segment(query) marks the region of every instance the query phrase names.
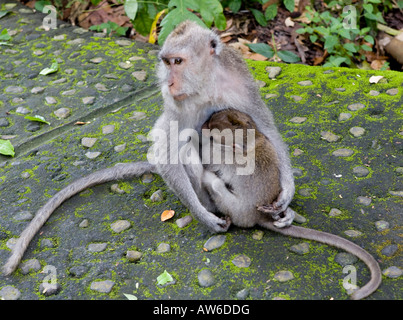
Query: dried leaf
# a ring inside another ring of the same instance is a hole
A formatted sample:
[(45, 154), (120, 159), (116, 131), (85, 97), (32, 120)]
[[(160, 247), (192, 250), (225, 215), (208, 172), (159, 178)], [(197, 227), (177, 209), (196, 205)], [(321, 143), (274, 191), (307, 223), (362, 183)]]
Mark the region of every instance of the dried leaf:
[(157, 24), (161, 15), (166, 13), (167, 11), (167, 9), (164, 9), (158, 13), (155, 18), (151, 26), (149, 38), (149, 43), (155, 44), (154, 43), (156, 42), (157, 38)]
[(290, 17), (287, 17), (284, 22), (287, 27), (294, 27), (295, 24)]
[(175, 212), (174, 210), (165, 210), (161, 215), (161, 221), (165, 221), (172, 218), (174, 216)]
[(384, 77), (382, 76), (371, 76), (369, 80), (370, 83), (377, 83)]
[(226, 43), (231, 40), (232, 40), (232, 36), (228, 35), (229, 36), (221, 37), (221, 41), (224, 43)]
[(257, 61), (263, 61), (268, 60), (268, 58), (260, 54), (256, 53), (250, 53), (252, 54), (247, 54), (246, 53), (245, 58)]
[(372, 69), (376, 70), (380, 70), (383, 66), (386, 61), (387, 60), (375, 60), (373, 61), (372, 61), (370, 65)]

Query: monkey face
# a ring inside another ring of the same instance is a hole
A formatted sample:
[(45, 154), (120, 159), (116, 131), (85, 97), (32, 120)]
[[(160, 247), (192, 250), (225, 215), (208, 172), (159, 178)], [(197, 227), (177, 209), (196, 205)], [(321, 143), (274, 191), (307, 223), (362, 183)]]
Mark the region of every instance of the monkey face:
[(219, 37), (208, 30), (194, 23), (188, 21), (179, 25), (167, 38), (159, 54), (160, 61), (158, 74), (163, 92), (171, 96), (177, 101), (182, 101), (192, 96), (207, 96), (206, 92), (211, 91), (206, 88), (206, 83), (210, 83), (209, 79), (212, 73), (210, 69), (214, 67), (214, 56), (218, 55), (222, 47)]
[(184, 72), (188, 66), (188, 59), (183, 55), (175, 54), (177, 55), (167, 55), (161, 56), (161, 60), (165, 67), (166, 73), (166, 78), (165, 82), (168, 88), (170, 94), (175, 100), (180, 101), (184, 100), (188, 97), (188, 93), (184, 92), (183, 83), (183, 78)]
[[(253, 120), (246, 114), (233, 109), (227, 109), (214, 113), (202, 126), (202, 134), (207, 136), (217, 145), (231, 148), (232, 152), (244, 153), (255, 148), (254, 138), (252, 144), (248, 140), (248, 130), (256, 130), (256, 126)], [(242, 131), (241, 140), (237, 140), (236, 131)], [(203, 129), (208, 129), (208, 131), (203, 131)]]

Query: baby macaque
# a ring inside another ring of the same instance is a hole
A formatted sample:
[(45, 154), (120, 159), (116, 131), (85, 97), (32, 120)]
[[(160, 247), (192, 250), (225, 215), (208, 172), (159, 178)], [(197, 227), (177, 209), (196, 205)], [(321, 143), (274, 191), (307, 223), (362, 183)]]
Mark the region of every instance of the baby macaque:
[[(288, 236), (316, 241), (340, 248), (355, 255), (365, 262), (371, 271), (371, 280), (363, 287), (352, 293), (351, 299), (361, 299), (369, 295), (377, 289), (381, 282), (381, 273), (378, 263), (369, 253), (357, 245), (345, 239), (335, 235), (315, 230), (291, 225), (280, 229), (275, 224), (282, 224), (281, 219), (274, 221), (271, 215), (273, 202), (281, 191), (279, 176), (279, 159), (270, 140), (260, 133), (251, 117), (246, 114), (235, 110), (229, 109), (215, 113), (211, 117), (202, 127), (204, 136), (209, 134), (210, 138), (202, 143), (202, 149), (204, 163), (208, 162), (208, 156), (210, 156), (210, 164), (205, 164), (202, 173), (202, 185), (206, 188), (218, 210), (226, 216), (227, 220), (240, 227), (248, 227), (259, 226)], [(239, 169), (245, 169), (245, 163), (255, 160), (254, 172), (248, 175), (239, 174)], [(287, 216), (294, 216), (294, 211), (288, 207)], [(221, 151), (221, 164), (214, 160)], [(232, 164), (226, 161), (231, 153), (234, 160)], [(249, 138), (254, 130), (254, 140)], [(239, 133), (244, 133), (241, 140)], [(238, 160), (243, 160), (241, 164)]]

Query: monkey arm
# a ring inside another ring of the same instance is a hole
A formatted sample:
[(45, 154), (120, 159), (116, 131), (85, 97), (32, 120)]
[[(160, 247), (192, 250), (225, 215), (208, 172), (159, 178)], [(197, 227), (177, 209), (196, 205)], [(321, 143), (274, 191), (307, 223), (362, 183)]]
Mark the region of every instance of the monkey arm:
[(207, 226), (211, 230), (215, 232), (226, 232), (228, 229), (230, 224), (225, 220), (220, 218), (208, 211), (201, 203), (195, 191), (184, 167), (182, 164), (172, 165), (158, 165), (157, 169), (160, 175), (167, 184), (179, 198), (184, 205), (188, 208), (195, 218)]
[(214, 199), (214, 202), (217, 197), (221, 198), (225, 198), (228, 194), (231, 195), (228, 191), (223, 180), (219, 179), (215, 174), (209, 171), (205, 170), (205, 171), (202, 178), (202, 182)]
[[(277, 226), (281, 225), (286, 226), (291, 224), (295, 217), (287, 214), (291, 211), (286, 211), (293, 198), (295, 190), (294, 179), (291, 167), (291, 163), (287, 147), (276, 127), (273, 121), (273, 117), (270, 110), (264, 107), (265, 110), (260, 110), (259, 114), (254, 119), (258, 128), (270, 141), (277, 153), (279, 164), (281, 191), (277, 199), (273, 204), (274, 209), (271, 213), (273, 220), (280, 220), (280, 213), (284, 213), (285, 217), (281, 218), (283, 222)], [(252, 118), (253, 114), (251, 114)]]

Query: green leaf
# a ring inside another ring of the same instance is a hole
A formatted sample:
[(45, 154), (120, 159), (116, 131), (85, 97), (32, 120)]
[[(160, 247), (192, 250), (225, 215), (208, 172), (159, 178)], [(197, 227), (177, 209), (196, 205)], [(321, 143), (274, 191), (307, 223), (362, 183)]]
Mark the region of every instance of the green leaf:
[(322, 26), (319, 26), (315, 28), (315, 32), (316, 31), (321, 34), (325, 37), (329, 36), (330, 33), (328, 29)]
[(294, 10), (295, 5), (295, 1), (293, 0), (283, 0), (284, 5), (288, 11), (293, 12)]
[(335, 7), (333, 6), (339, 5), (339, 2), (337, 1), (332, 1), (330, 2), (326, 5), (330, 8)]
[(313, 43), (317, 41), (318, 37), (318, 36), (314, 34), (310, 36), (310, 41)]
[(44, 7), (48, 5), (52, 5), (53, 4), (49, 1), (36, 1), (34, 6), (35, 10), (42, 12), (43, 12)]
[(275, 18), (278, 12), (278, 9), (276, 4), (273, 4), (266, 8), (265, 12), (264, 16), (265, 15), (266, 20), (271, 20)]
[(299, 34), (302, 34), (306, 33), (306, 29), (304, 28), (300, 28), (295, 31)]
[(196, 22), (201, 26), (206, 27), (202, 20), (192, 13), (185, 8), (176, 8), (169, 12), (164, 18), (161, 22), (161, 30), (158, 37), (158, 44), (162, 45), (169, 34), (178, 24), (186, 20), (190, 20)]
[(374, 38), (372, 36), (368, 35), (367, 34), (364, 38), (364, 40), (372, 44), (373, 46), (374, 42)]
[(41, 70), (39, 74), (41, 75), (45, 75), (57, 72), (59, 68), (58, 66), (58, 62), (55, 60), (54, 60), (50, 68), (45, 68), (42, 70)]
[[(205, 0), (203, 1), (198, 1), (199, 9), (198, 11), (200, 12), (202, 18), (208, 27), (211, 27), (212, 23), (213, 22), (215, 17), (223, 13), (223, 8), (221, 4), (218, 0)], [(222, 20), (222, 17), (219, 18)]]
[(10, 141), (8, 140), (4, 140), (0, 139), (0, 154), (7, 155), (14, 157), (15, 153), (14, 148)]
[(267, 44), (263, 43), (258, 43), (254, 44), (247, 44), (247, 45), (251, 50), (264, 56), (268, 58), (272, 58), (274, 54), (274, 52), (272, 48)]
[(342, 63), (347, 62), (348, 59), (344, 57), (340, 57), (330, 56), (329, 59), (329, 61), (324, 64), (323, 67), (339, 67)]
[(215, 26), (220, 30), (225, 30), (227, 24), (226, 23), (226, 19), (223, 13), (218, 13), (220, 14), (216, 14), (214, 18)]
[(361, 44), (361, 49), (365, 51), (372, 51), (372, 48), (367, 45), (363, 44), (362, 46)]
[(366, 28), (362, 28), (359, 33), (361, 35), (363, 35), (369, 32), (371, 29), (370, 27), (364, 27)]
[(136, 296), (129, 294), (127, 294), (123, 293), (124, 296), (129, 300), (138, 300)]
[(337, 32), (338, 34), (344, 38), (349, 39), (347, 40), (352, 40), (351, 37), (351, 33), (349, 29), (339, 29)]
[(255, 18), (258, 23), (262, 26), (267, 26), (267, 22), (264, 14), (260, 11), (256, 9), (250, 8), (248, 9), (251, 11)]
[(356, 45), (353, 43), (346, 43), (342, 45), (344, 46), (343, 47), (347, 50), (354, 53), (358, 52)]
[(283, 50), (281, 50), (277, 52), (278, 57), (283, 61), (289, 63), (294, 63), (300, 61), (300, 57), (292, 52)]
[(148, 9), (148, 6), (146, 6), (141, 3), (139, 5), (139, 9), (137, 13), (137, 15), (134, 21), (132, 21), (134, 29), (142, 35), (145, 36), (149, 34), (152, 24), (154, 20), (154, 17), (150, 17)]
[(37, 115), (33, 116), (25, 116), (24, 119), (25, 119), (38, 122), (45, 123), (49, 125), (50, 125), (50, 122), (46, 121), (44, 117)]
[(157, 278), (157, 284), (159, 285), (163, 285), (174, 280), (172, 276), (165, 270), (164, 271), (161, 275), (160, 274)]
[(377, 21), (382, 23), (386, 23), (383, 18), (381, 12), (379, 12), (375, 14), (369, 12), (365, 12), (364, 15), (364, 17), (370, 20)]
[(330, 22), (332, 18), (332, 17), (329, 11), (325, 11), (319, 14), (319, 16), (326, 22)]
[(5, 16), (9, 13), (11, 12), (9, 11), (0, 11), (0, 18), (4, 17)]
[(118, 36), (125, 36), (128, 29), (128, 27), (118, 27), (115, 31)]
[(310, 34), (312, 34), (314, 31), (312, 27), (308, 26), (305, 28), (307, 33)]
[(242, 0), (232, 0), (228, 5), (229, 9), (234, 13), (236, 13), (240, 10), (242, 2)]
[(7, 41), (11, 39), (11, 37), (8, 33), (7, 29), (3, 29), (1, 33), (0, 34), (0, 41)]
[(328, 51), (330, 54), (333, 50), (334, 46), (338, 44), (339, 40), (338, 37), (334, 36), (335, 35), (331, 35), (327, 37), (326, 36), (324, 47), (324, 49), (328, 50)]
[(363, 8), (364, 8), (366, 12), (371, 13), (373, 12), (373, 8), (372, 4), (363, 4)]
[(138, 9), (138, 1), (136, 0), (127, 0), (125, 1), (124, 2), (124, 9), (126, 14), (129, 18), (130, 20), (134, 20), (136, 17)]
[(383, 17), (382, 12), (378, 12), (376, 13), (377, 21), (380, 22), (384, 24), (386, 24), (386, 22)]
[(187, 8), (198, 11), (199, 5), (198, 1), (196, 0), (170, 0), (168, 4), (169, 9), (174, 7), (179, 8), (182, 10), (187, 10)]

